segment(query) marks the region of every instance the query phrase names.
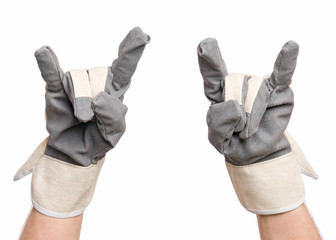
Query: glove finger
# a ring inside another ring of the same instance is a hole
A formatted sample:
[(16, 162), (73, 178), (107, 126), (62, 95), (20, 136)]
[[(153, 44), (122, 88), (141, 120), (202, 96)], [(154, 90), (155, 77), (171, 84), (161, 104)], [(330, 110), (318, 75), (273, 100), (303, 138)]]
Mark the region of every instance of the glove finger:
[[(263, 78), (252, 77), (248, 82), (248, 91), (245, 105), (247, 114), (247, 120), (245, 128), (239, 135), (241, 139), (247, 139), (258, 130), (259, 126), (267, 107), (271, 107), (280, 106), (288, 103), (288, 106), (293, 105), (293, 96), (290, 90), (282, 88), (282, 91), (278, 90), (273, 91), (271, 99), (270, 98), (271, 93), (268, 86), (269, 85), (274, 88), (277, 86), (283, 86), (287, 87), (291, 82), (291, 79), (294, 72), (299, 48), (296, 42), (288, 41), (283, 47), (277, 58), (272, 75), (268, 78), (267, 76)], [(284, 111), (290, 111), (289, 116), (293, 108), (288, 108)]]
[(282, 48), (276, 60), (274, 67), (273, 73), (271, 74), (270, 81), (271, 86), (274, 88), (277, 86), (288, 86), (291, 82), (292, 77), (295, 70), (297, 59), (297, 58), (299, 51), (299, 46), (296, 42), (292, 41), (288, 41)]
[(74, 110), (74, 114), (79, 121), (84, 122), (90, 121), (93, 118), (94, 114), (91, 107), (92, 101), (92, 95), (90, 82), (88, 74), (86, 70), (73, 70), (65, 73), (63, 80), (64, 89), (69, 98), (69, 99), (73, 106)]
[[(248, 88), (248, 80), (252, 77), (244, 74), (234, 73), (226, 76), (224, 82), (225, 89), (223, 89), (222, 98), (223, 96), (223, 101), (235, 100), (241, 107), (244, 112), (245, 112), (245, 104)], [(246, 125), (246, 115), (248, 114), (243, 114), (235, 128), (235, 132), (241, 132), (244, 128)]]
[(138, 27), (132, 29), (120, 44), (118, 54), (118, 58), (113, 61), (112, 65), (111, 70), (113, 74), (112, 85), (106, 89), (108, 93), (114, 97), (118, 98), (122, 100), (124, 95), (126, 91), (130, 85), (131, 79), (136, 69), (139, 60), (144, 50), (146, 44), (150, 42), (150, 36), (146, 34)]
[(62, 86), (61, 79), (63, 77), (63, 73), (62, 69), (61, 69), (57, 58), (55, 54), (52, 49), (48, 46), (43, 46), (35, 52), (35, 56), (42, 76), (47, 85), (47, 90), (54, 91), (58, 91), (62, 90)]
[(236, 126), (243, 115), (242, 109), (241, 108), (237, 101), (233, 100), (211, 105), (208, 111), (207, 117), (208, 131), (208, 137), (210, 142), (220, 153), (224, 154), (224, 148), (228, 145), (233, 134)]
[(267, 108), (268, 101), (270, 94), (267, 85), (266, 79), (261, 77), (251, 76), (247, 82), (247, 92), (244, 104), (245, 109), (246, 113), (246, 123), (243, 130), (239, 134), (240, 139), (247, 139), (256, 132)]
[(224, 86), (224, 79), (227, 74), (227, 69), (224, 61), (222, 58), (220, 50), (217, 43), (216, 39), (211, 38), (207, 38), (200, 43), (197, 49), (199, 65), (202, 76), (204, 80), (204, 89), (206, 97), (213, 103), (218, 103), (224, 101), (222, 94)]
[(125, 131), (126, 127), (125, 116), (127, 112), (127, 106), (122, 103), (120, 99), (111, 96), (105, 92), (100, 92), (93, 100), (92, 104), (92, 108), (95, 114), (98, 127), (100, 132), (104, 139), (108, 141), (114, 148)]
[(52, 49), (48, 46), (44, 46), (39, 49), (35, 52), (35, 56), (40, 70), (43, 78), (46, 83), (46, 91), (45, 95), (46, 105), (46, 113), (47, 129), (50, 134), (54, 134), (63, 130), (74, 124), (77, 120), (75, 119), (71, 110), (71, 104), (63, 88), (62, 79), (64, 75), (57, 58), (55, 54)]

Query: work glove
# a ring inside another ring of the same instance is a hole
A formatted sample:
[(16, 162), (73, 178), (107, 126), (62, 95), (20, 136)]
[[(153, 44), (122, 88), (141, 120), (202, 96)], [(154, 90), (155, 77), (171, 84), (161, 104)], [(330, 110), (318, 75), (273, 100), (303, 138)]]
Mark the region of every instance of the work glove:
[(238, 198), (243, 206), (249, 211), (258, 214), (275, 214), (289, 211), (298, 207), (304, 202), (304, 186), (300, 172), (317, 179), (317, 175), (308, 162), (297, 144), (286, 130), (294, 105), (294, 96), (290, 86), (295, 68), (299, 49), (298, 44), (293, 41), (286, 42), (276, 60), (271, 76), (258, 77), (253, 75), (236, 73), (228, 74), (227, 69), (216, 40), (209, 38), (202, 41), (197, 48), (200, 69), (204, 82), (205, 95), (210, 100), (211, 104), (207, 114), (208, 136), (210, 143), (225, 157), (227, 169)]
[(110, 149), (114, 148), (126, 129), (125, 116), (128, 108), (122, 102), (125, 93), (131, 82), (131, 78), (135, 71), (146, 44), (150, 42), (150, 37), (137, 27), (131, 30), (119, 46), (118, 58), (113, 62), (112, 66), (70, 71), (63, 73), (55, 54), (49, 46), (45, 46), (36, 51), (35, 55), (42, 77), (46, 83), (46, 91), (45, 95), (46, 105), (46, 126), (49, 136), (36, 149), (25, 163), (14, 176), (14, 180), (18, 180), (32, 172), (31, 192), (32, 204), (39, 212), (52, 217), (65, 218), (76, 216), (81, 214), (89, 204), (93, 196), (98, 176), (104, 162), (105, 155)]

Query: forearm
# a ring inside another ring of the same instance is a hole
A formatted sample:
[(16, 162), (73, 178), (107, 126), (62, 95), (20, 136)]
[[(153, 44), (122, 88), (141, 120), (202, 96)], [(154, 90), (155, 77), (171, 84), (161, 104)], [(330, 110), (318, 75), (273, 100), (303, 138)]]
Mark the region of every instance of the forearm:
[(279, 240), (277, 239), (286, 240), (296, 240), (300, 239), (311, 240), (320, 240), (321, 238), (315, 225), (307, 209), (303, 203), (301, 206), (291, 211), (279, 214), (271, 215), (257, 215), (258, 222), (259, 228), (260, 236), (262, 240)]
[(75, 217), (62, 219), (58, 218), (53, 218), (42, 214), (33, 208), (26, 222), (25, 226), (21, 235), (20, 240), (46, 240), (44, 239), (53, 240), (65, 240), (63, 239), (72, 240), (78, 240), (80, 236), (80, 233), (83, 215), (80, 215)]

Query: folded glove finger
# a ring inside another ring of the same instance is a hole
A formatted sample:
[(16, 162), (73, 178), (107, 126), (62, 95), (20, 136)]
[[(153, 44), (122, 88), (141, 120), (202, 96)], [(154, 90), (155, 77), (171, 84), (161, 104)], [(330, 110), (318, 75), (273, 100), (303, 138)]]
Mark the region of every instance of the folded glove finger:
[(63, 81), (64, 88), (73, 106), (74, 114), (79, 121), (83, 122), (87, 122), (93, 118), (94, 114), (91, 108), (92, 98), (92, 94), (91, 85), (88, 73), (88, 71), (84, 69), (80, 70), (73, 70), (65, 73), (62, 81)]
[(224, 96), (222, 96), (224, 85), (224, 79), (227, 74), (227, 69), (224, 61), (222, 58), (220, 50), (217, 43), (216, 39), (211, 38), (207, 38), (200, 43), (197, 49), (199, 65), (202, 76), (204, 80), (204, 89), (206, 97), (213, 103), (218, 103), (224, 101)]
[(208, 133), (208, 137), (211, 144), (222, 154), (224, 153), (224, 148), (228, 145), (232, 135), (234, 132), (235, 128), (243, 114), (242, 110), (240, 106), (237, 101), (233, 100), (211, 105), (208, 111), (207, 115)]
[(297, 58), (299, 51), (299, 46), (296, 42), (292, 41), (287, 41), (289, 42), (285, 43), (276, 60), (274, 67), (273, 73), (271, 74), (270, 81), (271, 86), (274, 88), (277, 86), (288, 86), (291, 82), (292, 77), (296, 66)]
[(241, 117), (239, 122), (236, 126), (235, 128), (235, 132), (241, 132), (244, 128), (246, 125), (246, 117), (247, 119), (245, 112), (245, 103), (247, 95), (248, 87), (248, 79), (250, 79), (250, 76), (245, 74), (234, 73), (226, 76), (224, 80), (224, 84), (225, 88), (222, 95), (224, 101), (234, 100), (238, 103), (241, 108), (242, 112), (244, 112)]
[[(296, 42), (290, 41), (284, 45), (275, 62), (274, 70), (271, 76), (259, 77), (252, 76), (248, 81), (248, 88), (245, 105), (245, 108), (247, 116), (246, 126), (239, 135), (241, 139), (247, 139), (256, 132), (267, 108), (268, 107), (277, 107), (286, 104), (293, 105), (294, 100), (292, 93), (287, 87), (291, 83), (291, 79), (295, 69), (299, 48)], [(274, 89), (278, 86), (283, 86), (280, 88)]]
[(111, 86), (107, 87), (106, 91), (111, 95), (122, 100), (124, 95), (126, 91), (130, 85), (131, 79), (136, 69), (139, 60), (144, 50), (146, 44), (150, 42), (150, 36), (146, 34), (138, 27), (132, 29), (120, 44), (118, 54), (118, 58), (113, 61), (111, 69), (113, 76), (112, 82)]
[(239, 134), (240, 139), (247, 139), (256, 132), (267, 108), (269, 98), (270, 94), (265, 77), (260, 77), (252, 76), (248, 79), (246, 88), (247, 90), (244, 106), (246, 113), (246, 123), (243, 130)]
[(125, 132), (126, 128), (125, 116), (127, 112), (127, 106), (122, 103), (120, 99), (111, 96), (105, 92), (101, 92), (93, 99), (92, 108), (96, 116), (96, 119), (99, 130), (104, 139), (110, 143), (112, 147), (115, 147), (117, 143), (120, 139), (124, 132)]
[(43, 46), (35, 52), (35, 55), (41, 74), (47, 85), (47, 90), (52, 91), (59, 91), (63, 89), (61, 81), (62, 76), (63, 78), (63, 73), (62, 69), (61, 69), (57, 58), (50, 46)]
[[(240, 136), (244, 139), (248, 138), (257, 131), (261, 120), (267, 107), (275, 107), (283, 105), (291, 106), (291, 108), (285, 109), (291, 112), (292, 110), (294, 100), (293, 95), (291, 90), (287, 88), (291, 81), (292, 76), (294, 72), (296, 64), (299, 48), (298, 44), (293, 41), (288, 41), (282, 48), (282, 49), (278, 56), (274, 66), (274, 71), (270, 77), (266, 76), (262, 78), (252, 77), (248, 82), (248, 90), (246, 102), (246, 110), (248, 114), (246, 127), (242, 132)], [(283, 86), (280, 88), (274, 89), (277, 86)], [(269, 89), (269, 85), (273, 88), (273, 89)]]

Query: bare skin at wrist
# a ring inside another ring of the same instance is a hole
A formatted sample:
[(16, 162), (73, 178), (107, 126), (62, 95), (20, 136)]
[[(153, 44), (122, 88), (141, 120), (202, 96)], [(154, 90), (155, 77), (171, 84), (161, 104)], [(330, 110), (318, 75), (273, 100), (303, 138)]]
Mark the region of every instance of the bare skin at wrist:
[(300, 239), (311, 240), (320, 240), (321, 238), (313, 220), (306, 207), (303, 203), (301, 206), (291, 211), (284, 213), (272, 215), (257, 215), (258, 222), (260, 235), (261, 240), (296, 240)]
[(44, 239), (53, 240), (65, 240), (63, 239), (72, 240), (78, 240), (80, 236), (81, 224), (82, 224), (83, 214), (75, 217), (63, 219), (56, 218), (50, 217), (40, 213), (33, 207), (32, 210), (26, 222), (25, 226), (21, 235), (20, 240), (46, 240)]

